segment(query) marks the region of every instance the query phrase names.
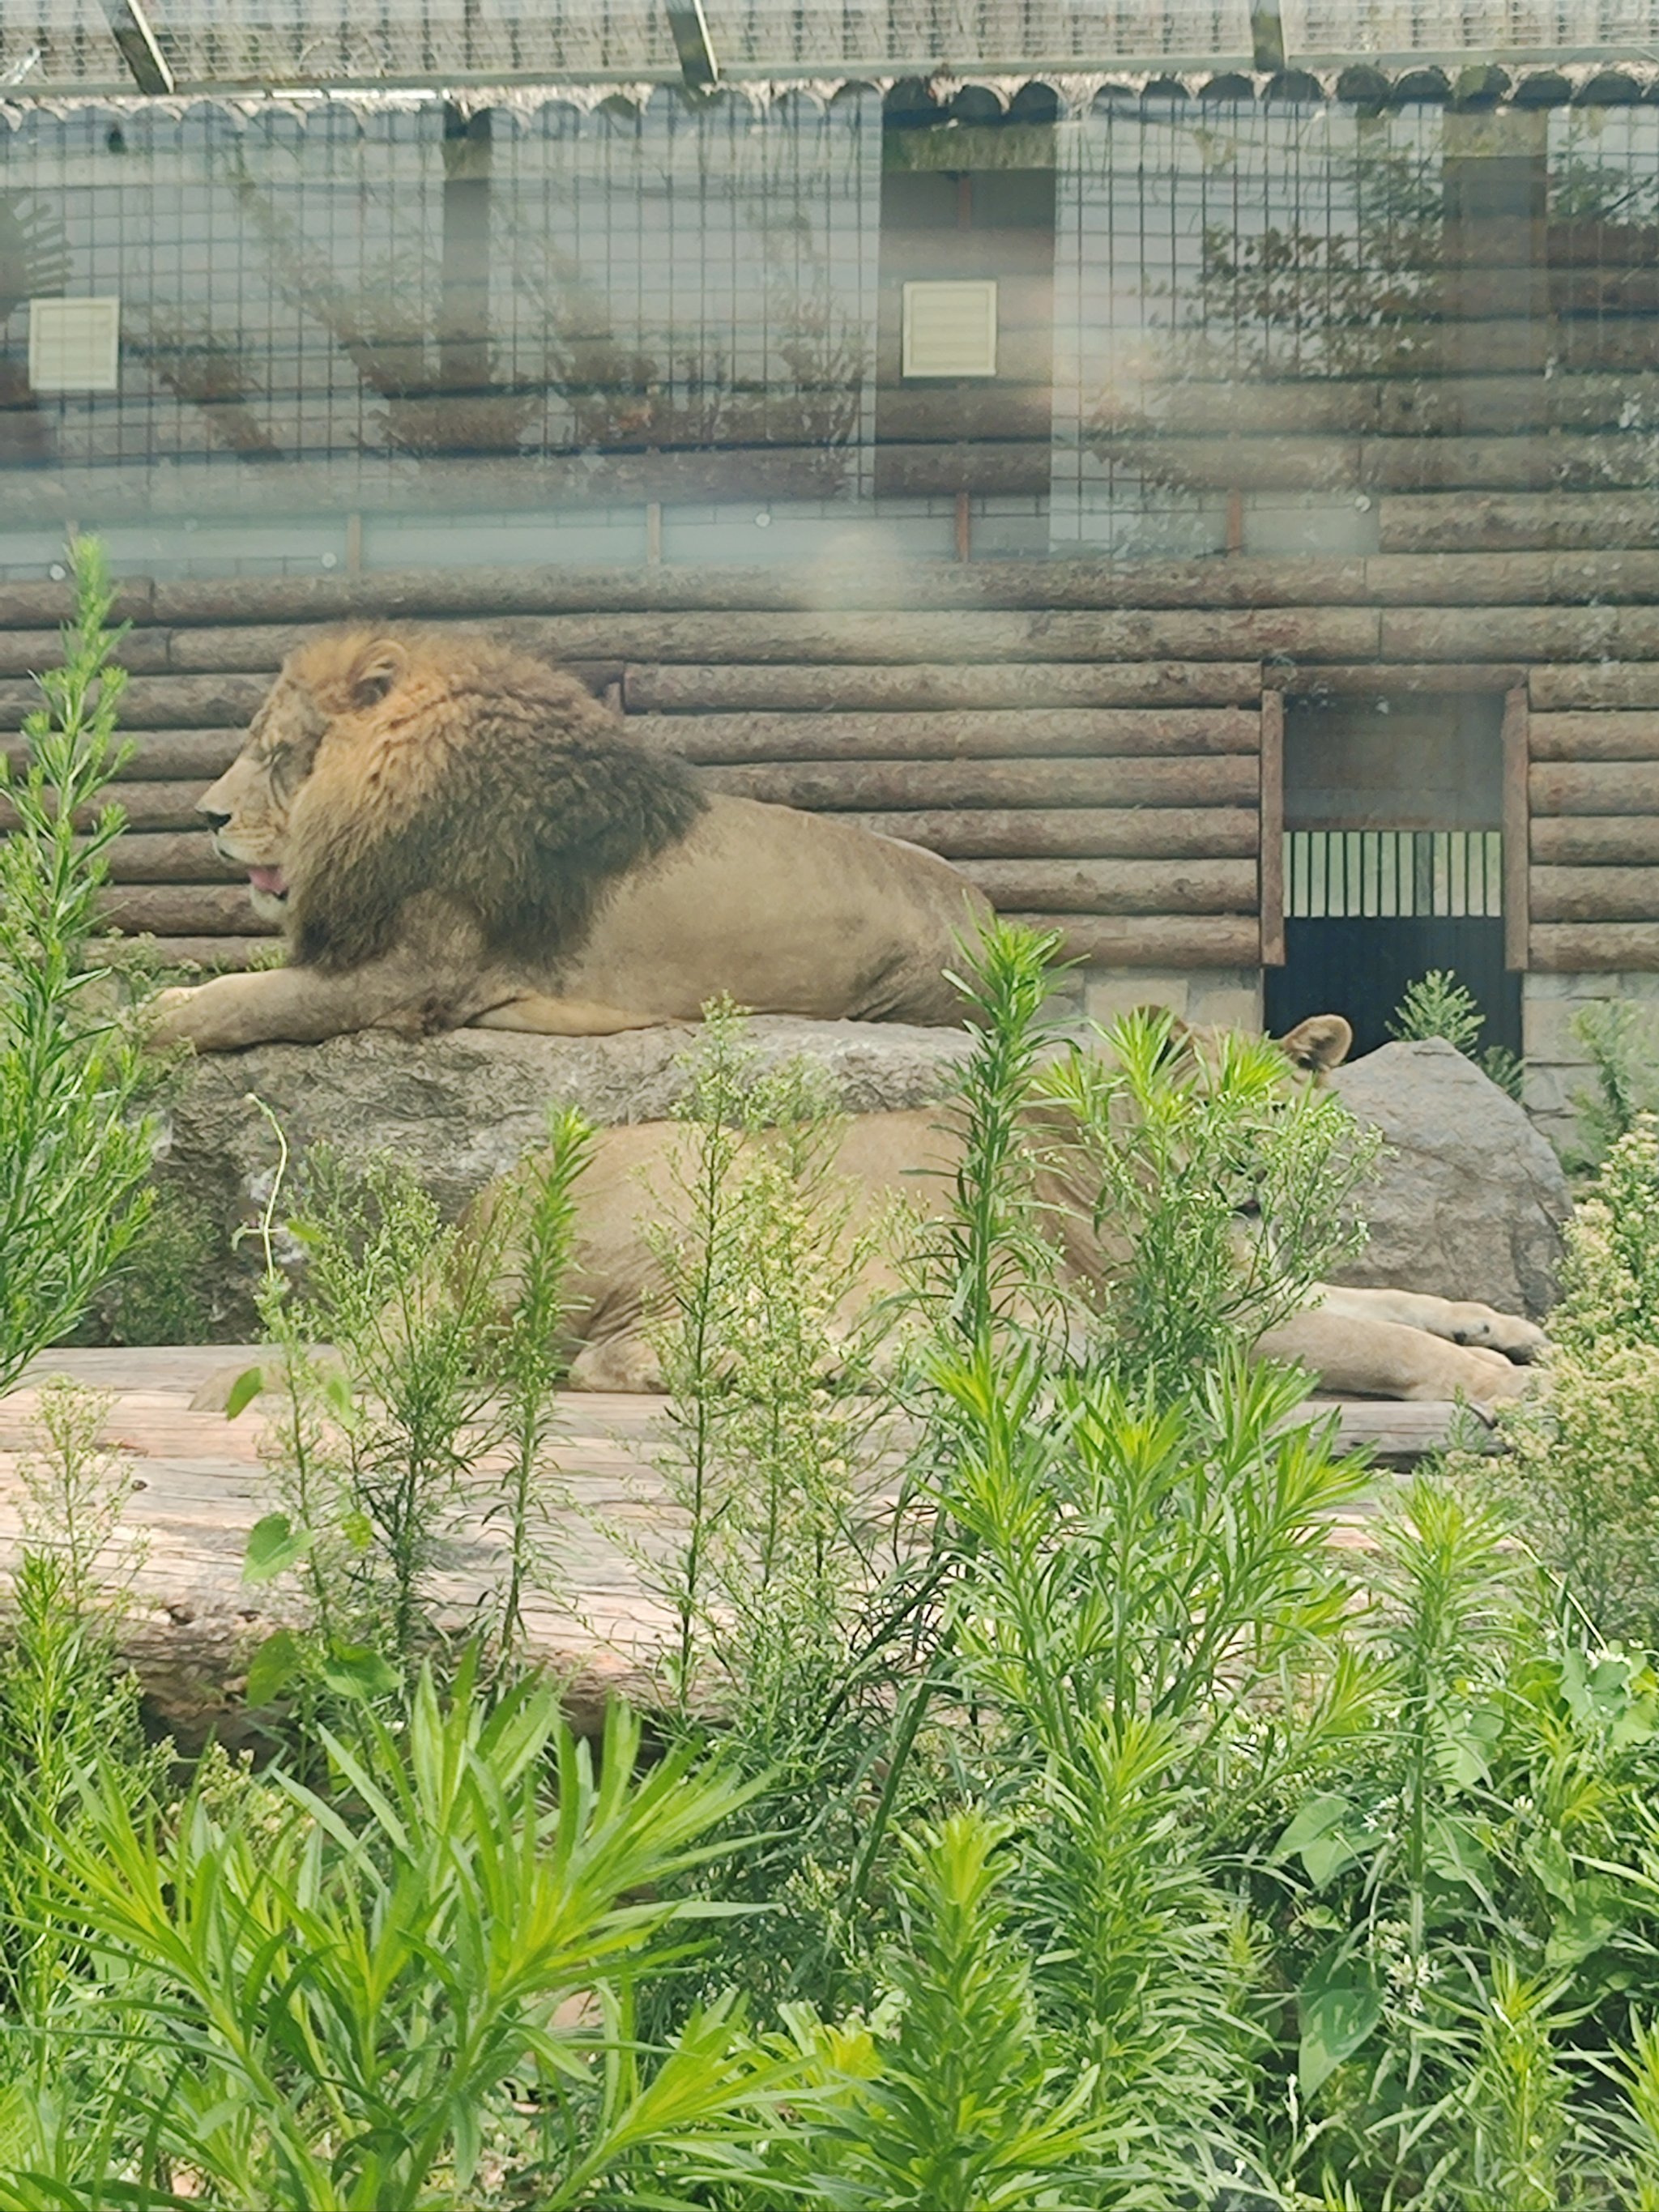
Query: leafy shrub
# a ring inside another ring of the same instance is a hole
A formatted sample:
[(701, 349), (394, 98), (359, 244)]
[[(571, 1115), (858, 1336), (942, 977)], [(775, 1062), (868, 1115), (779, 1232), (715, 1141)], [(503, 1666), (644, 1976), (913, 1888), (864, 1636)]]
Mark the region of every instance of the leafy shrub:
[(1589, 1054), (1595, 1087), (1572, 1096), (1577, 1118), (1577, 1141), (1568, 1161), (1569, 1167), (1593, 1172), (1601, 1167), (1612, 1146), (1632, 1132), (1639, 1115), (1659, 1109), (1659, 1034), (1652, 1011), (1626, 1000), (1593, 1001), (1573, 1017), (1572, 1033)]
[(1360, 1130), (1334, 1095), (1291, 1078), (1283, 1055), (1271, 1042), (1230, 1034), (1196, 1048), (1176, 1037), (1170, 1015), (1156, 1011), (1125, 1016), (1042, 1075), (1036, 1095), (1064, 1111), (1087, 1165), (1087, 1187), (1073, 1196), (1113, 1263), (1097, 1303), (1103, 1354), (1117, 1370), (1178, 1393), (1195, 1373), (1225, 1364), (1304, 1301), (1310, 1289), (1363, 1241), (1353, 1204), (1381, 1150), (1376, 1132)]
[(224, 1256), (223, 1240), (216, 1224), (199, 1205), (174, 1186), (158, 1185), (144, 1219), (123, 1259), (96, 1301), (100, 1340), (116, 1346), (195, 1345), (210, 1340), (215, 1323), (211, 1285), (216, 1266)]
[(1565, 1231), (1562, 1299), (1553, 1315), (1548, 1395), (1516, 1407), (1504, 1424), (1510, 1450), (1498, 1473), (1512, 1515), (1543, 1562), (1558, 1575), (1605, 1636), (1630, 1638), (1644, 1647), (1659, 1644), (1659, 1120), (1644, 1115), (1615, 1142)]
[[(487, 1709), (465, 1674), (447, 1706), (423, 1675), (399, 1729), (369, 1719), (353, 1747), (324, 1733), (334, 1785), (325, 1796), (288, 1779), (216, 1808), (199, 1785), (164, 1826), (139, 1815), (106, 1776), (90, 1788), (85, 1830), (62, 1844), (62, 1908), (87, 1927), (112, 1973), (141, 1979), (149, 2020), (166, 2034), (115, 2087), (128, 2139), (216, 2205), (306, 2207), (312, 2212), (403, 2212), (471, 2201), (485, 2161), (523, 2173), (548, 2211), (590, 2204), (606, 2172), (711, 2118), (729, 2124), (762, 2081), (730, 2016), (701, 2015), (655, 2067), (641, 2068), (626, 2043), (630, 1989), (667, 1954), (666, 1936), (697, 1910), (650, 1895), (697, 1860), (707, 1832), (738, 1808), (743, 1793), (675, 1754), (637, 1780), (638, 1726), (614, 1713), (598, 1770), (562, 1724), (553, 1689), (526, 1682)], [(3, 2203), (87, 2203), (50, 2172), (14, 2172)], [(120, 2202), (176, 2203), (168, 2191), (125, 2186)], [(84, 2181), (104, 2180), (96, 2137)]]
[(247, 1697), (254, 1705), (295, 1694), (314, 1712), (316, 1698), (390, 1696), (444, 1638), (434, 1577), (441, 1553), (472, 1515), (506, 1535), (506, 1573), (498, 1601), (483, 1605), (469, 1626), (508, 1672), (522, 1636), (526, 1589), (550, 1566), (543, 1535), (559, 1493), (548, 1464), (555, 1389), (565, 1371), (564, 1295), (574, 1228), (572, 1191), (589, 1152), (590, 1133), (579, 1115), (552, 1115), (548, 1148), (463, 1224), (445, 1225), (428, 1193), (394, 1162), (373, 1162), (359, 1182), (345, 1178), (325, 1149), (311, 1155), (307, 1209), (285, 1228), (307, 1256), (306, 1293), (298, 1295), (277, 1260), (277, 1214), (289, 1166), (284, 1139), (258, 1228), (265, 1260), (259, 1303), (271, 1353), (238, 1380), (227, 1407), (233, 1417), (263, 1390), (272, 1406), (261, 1444), (283, 1504), (251, 1532), (243, 1578), (256, 1584), (293, 1575), (307, 1600), (307, 1627), (274, 1631), (249, 1667)]
[(1487, 1019), (1471, 993), (1448, 970), (1432, 970), (1409, 986), (1387, 1029), (1390, 1036), (1404, 1041), (1439, 1038), (1452, 1044), (1510, 1097), (1519, 1101), (1523, 1093), (1524, 1067), (1522, 1061), (1505, 1047), (1493, 1046), (1478, 1051), (1478, 1040)]
[[(111, 1656), (54, 1672), (58, 1625), (21, 1674), (0, 1668), (0, 2210), (163, 2204), (781, 2212), (786, 2205), (1096, 2212), (1654, 2212), (1659, 2194), (1659, 1674), (1604, 1631), (1651, 1572), (1640, 1466), (1613, 1466), (1608, 1419), (1657, 1401), (1659, 1127), (1640, 1122), (1615, 1148), (1572, 1236), (1554, 1399), (1519, 1417), (1512, 1459), (1380, 1480), (1306, 1410), (1304, 1378), (1249, 1363), (1252, 1316), (1293, 1298), (1346, 1218), (1354, 1165), (1340, 1120), (1244, 1047), (1195, 1060), (1161, 1020), (1120, 1026), (1120, 1071), (1037, 1081), (1044, 943), (999, 927), (970, 977), (974, 1054), (950, 1112), (964, 1142), (949, 1218), (928, 1226), (874, 1327), (908, 1342), (894, 1369), (848, 1348), (844, 1200), (828, 1169), (833, 1121), (794, 1074), (760, 1077), (731, 1018), (712, 1023), (679, 1152), (690, 1232), (672, 1248), (659, 1337), (675, 1394), (665, 1453), (690, 1531), (667, 1583), (682, 1630), (648, 1767), (637, 1724), (613, 1715), (595, 1778), (501, 1613), (460, 1656), (444, 1645), (431, 1571), (457, 1511), (497, 1510), (526, 1564), (545, 1473), (580, 1133), (570, 1126), (495, 1213), (453, 1233), (395, 1178), (341, 1191), (311, 1209), (312, 1303), (271, 1291), (273, 1389), (289, 1513), (258, 1536), (254, 1566), (301, 1577), (313, 1624), (286, 1660), (298, 1736), (262, 1775), (211, 1759), (179, 1804), (132, 1758)], [(1059, 1286), (1060, 1198), (1123, 1235), (1130, 1290), (1081, 1327)], [(344, 1370), (313, 1362), (307, 1334), (325, 1315)], [(83, 1419), (63, 1449), (106, 1487)], [(1059, 1128), (1077, 1172), (1056, 1192), (1048, 1138)], [(66, 1557), (97, 1556), (83, 1502)], [(407, 1523), (395, 1485), (419, 1465)], [(1363, 1518), (1364, 1549), (1329, 1536)]]

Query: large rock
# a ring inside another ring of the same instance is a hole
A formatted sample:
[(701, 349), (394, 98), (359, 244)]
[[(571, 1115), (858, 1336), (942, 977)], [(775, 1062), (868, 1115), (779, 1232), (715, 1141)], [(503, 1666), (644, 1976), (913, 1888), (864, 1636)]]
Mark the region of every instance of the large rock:
[[(270, 1190), (278, 1149), (260, 1101), (282, 1127), (294, 1157), (325, 1141), (349, 1165), (388, 1154), (412, 1169), (451, 1216), (542, 1137), (550, 1108), (574, 1104), (601, 1125), (665, 1118), (685, 1088), (689, 1032), (657, 1029), (605, 1039), (557, 1040), (470, 1030), (413, 1043), (374, 1032), (343, 1036), (317, 1046), (272, 1046), (193, 1063), (173, 1105), (162, 1175), (216, 1224), (225, 1243), (254, 1218)], [(1336, 1073), (1336, 1089), (1359, 1117), (1381, 1127), (1392, 1151), (1366, 1200), (1372, 1240), (1345, 1279), (1474, 1297), (1535, 1315), (1549, 1304), (1568, 1194), (1551, 1150), (1509, 1099), (1449, 1045), (1394, 1044)], [(941, 1097), (968, 1048), (963, 1031), (777, 1018), (755, 1020), (750, 1031), (766, 1063), (802, 1054), (822, 1068), (841, 1107), (854, 1113), (915, 1106)], [(252, 1328), (258, 1248), (245, 1237), (225, 1259), (212, 1287), (216, 1333), (238, 1340)]]
[(1363, 1197), (1370, 1241), (1339, 1279), (1353, 1285), (1392, 1287), (1479, 1299), (1506, 1310), (1541, 1317), (1555, 1299), (1564, 1224), (1571, 1210), (1568, 1186), (1555, 1152), (1519, 1106), (1450, 1044), (1431, 1040), (1391, 1043), (1334, 1072), (1330, 1085), (1358, 1118), (1381, 1129), (1389, 1147), (1378, 1178)]

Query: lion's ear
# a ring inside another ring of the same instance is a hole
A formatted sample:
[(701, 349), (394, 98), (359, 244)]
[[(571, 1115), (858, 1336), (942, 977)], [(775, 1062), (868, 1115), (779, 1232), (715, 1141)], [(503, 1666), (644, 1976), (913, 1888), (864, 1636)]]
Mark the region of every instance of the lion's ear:
[(1278, 1041), (1280, 1048), (1296, 1066), (1317, 1073), (1342, 1063), (1352, 1044), (1352, 1030), (1345, 1018), (1336, 1014), (1323, 1014), (1306, 1018)]
[(363, 709), (386, 698), (401, 680), (410, 664), (406, 648), (393, 638), (378, 638), (367, 644), (355, 662), (347, 682), (353, 707)]

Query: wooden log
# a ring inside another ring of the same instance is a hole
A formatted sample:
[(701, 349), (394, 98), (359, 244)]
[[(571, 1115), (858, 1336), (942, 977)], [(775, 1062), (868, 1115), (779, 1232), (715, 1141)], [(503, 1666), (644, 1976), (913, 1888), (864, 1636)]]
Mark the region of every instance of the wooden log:
[(1636, 815), (1659, 812), (1659, 763), (1541, 763), (1532, 765), (1528, 779), (1531, 811), (1535, 815)]
[(1382, 616), (1382, 658), (1407, 661), (1510, 659), (1527, 663), (1550, 660), (1638, 660), (1659, 654), (1659, 607), (1589, 607), (1386, 610)]
[(1001, 910), (1039, 908), (1051, 913), (1136, 915), (1252, 915), (1256, 908), (1256, 868), (1251, 860), (1152, 861), (1114, 860), (1000, 860), (962, 861), (962, 869)]
[(1547, 714), (1534, 712), (1530, 717), (1532, 758), (1545, 761), (1634, 761), (1659, 759), (1659, 712), (1633, 710), (1601, 713), (1582, 711)]
[(1582, 661), (1533, 666), (1528, 677), (1529, 696), (1534, 713), (1542, 714), (1577, 709), (1605, 710), (1659, 708), (1659, 663), (1620, 662), (1589, 654)]
[(1383, 553), (1404, 555), (1481, 550), (1659, 548), (1659, 495), (1639, 489), (1604, 491), (1483, 494), (1434, 492), (1383, 495), (1379, 505), (1379, 541)]
[(945, 857), (957, 860), (1020, 858), (1217, 859), (1255, 858), (1259, 822), (1255, 809), (1225, 807), (1094, 809), (1079, 807), (926, 811), (859, 814), (844, 817), (877, 832), (927, 847)]
[[(27, 678), (60, 665), (64, 645), (58, 630), (0, 629), (0, 678)], [(134, 629), (123, 640), (115, 658), (130, 674), (162, 672), (167, 665), (166, 633), (158, 630)]]
[(1518, 684), (1506, 692), (1501, 731), (1502, 767), (1503, 883), (1505, 967), (1510, 973), (1526, 969), (1529, 944), (1530, 882), (1528, 836), (1529, 818), (1528, 782), (1531, 753), (1528, 703), (1525, 686)]
[(1659, 866), (1535, 866), (1530, 870), (1530, 913), (1540, 922), (1659, 921)]
[[(54, 1349), (0, 1408), (0, 1570), (9, 1585), (16, 1566), (26, 1497), (18, 1457), (38, 1455), (39, 1382), (63, 1372), (83, 1388), (114, 1394), (103, 1437), (131, 1455), (141, 1484), (123, 1504), (123, 1522), (142, 1536), (130, 1602), (112, 1617), (119, 1652), (137, 1673), (151, 1717), (192, 1751), (210, 1730), (233, 1747), (255, 1733), (241, 1698), (248, 1659), (266, 1634), (293, 1620), (293, 1597), (283, 1580), (251, 1587), (240, 1577), (253, 1526), (283, 1502), (274, 1475), (260, 1457), (262, 1421), (256, 1407), (236, 1421), (190, 1408), (194, 1391), (228, 1368), (238, 1372), (260, 1358), (257, 1346), (216, 1346), (111, 1350)], [(561, 1394), (552, 1446), (559, 1492), (574, 1501), (561, 1523), (558, 1577), (533, 1581), (526, 1601), (526, 1656), (553, 1674), (573, 1729), (599, 1734), (609, 1705), (622, 1696), (648, 1710), (659, 1704), (677, 1623), (664, 1595), (685, 1540), (684, 1516), (660, 1466), (664, 1402), (659, 1396)], [(1365, 1445), (1380, 1459), (1411, 1462), (1444, 1447), (1466, 1415), (1449, 1404), (1340, 1403), (1316, 1398), (1298, 1410), (1298, 1419), (1333, 1417), (1338, 1451)], [(500, 1523), (470, 1516), (447, 1546), (434, 1580), (441, 1622), (463, 1635), (471, 1621), (498, 1612), (510, 1565)], [(1364, 1511), (1332, 1529), (1332, 1541), (1349, 1547), (1362, 1537)]]
[(1659, 815), (1627, 817), (1534, 817), (1530, 823), (1529, 848), (1533, 864), (1601, 866), (1659, 864)]
[(1303, 492), (1356, 495), (1363, 489), (1364, 444), (1359, 437), (1278, 435), (1253, 438), (1223, 434), (1224, 417), (1217, 419), (1213, 434), (1165, 436), (1133, 428), (1092, 441), (1114, 466), (1152, 484), (1194, 489), (1237, 489), (1289, 495)]
[(1597, 605), (1624, 601), (1644, 605), (1659, 598), (1659, 552), (1636, 550), (1447, 552), (1378, 555), (1364, 562), (1368, 597), (1382, 605), (1430, 607)]
[(629, 714), (684, 714), (718, 711), (811, 712), (894, 712), (1148, 706), (1218, 706), (1248, 702), (1260, 695), (1261, 665), (1254, 659), (1236, 662), (1169, 661), (1080, 664), (851, 665), (841, 666), (629, 664), (624, 679), (624, 703)]
[[(116, 782), (170, 781), (175, 779), (205, 785), (224, 771), (246, 741), (244, 730), (146, 732), (132, 737), (133, 756), (117, 771)], [(0, 739), (0, 754), (16, 768), (25, 761), (27, 748), (20, 737)]]
[(1044, 912), (1018, 912), (1010, 918), (1042, 932), (1055, 928), (1062, 933), (1062, 957), (1106, 967), (1196, 969), (1255, 967), (1260, 959), (1260, 934), (1257, 916), (1071, 916)]
[(123, 833), (108, 850), (110, 881), (118, 884), (152, 883), (195, 884), (224, 882), (246, 886), (247, 868), (222, 860), (215, 853), (208, 832), (199, 831)]
[(1377, 428), (1385, 435), (1486, 435), (1517, 437), (1552, 431), (1629, 434), (1633, 421), (1641, 425), (1659, 420), (1659, 380), (1650, 370), (1618, 374), (1596, 368), (1570, 372), (1465, 375), (1384, 380), (1380, 383)]
[(1555, 431), (1545, 435), (1515, 434), (1376, 438), (1363, 440), (1358, 483), (1380, 494), (1461, 490), (1520, 493), (1553, 489), (1573, 492), (1647, 489), (1652, 471), (1644, 438), (1626, 434)]
[(635, 716), (629, 720), (629, 732), (642, 742), (698, 763), (732, 764), (748, 762), (937, 760), (1036, 757), (1180, 757), (1244, 753), (1256, 746), (1258, 716), (1245, 708), (1182, 708), (964, 710), (952, 713)]
[[(75, 615), (73, 586), (66, 581), (18, 581), (0, 585), (0, 629), (56, 632), (57, 626), (70, 622)], [(146, 623), (153, 618), (154, 586), (149, 579), (124, 580), (118, 587), (111, 617), (112, 623)]]
[(1309, 667), (1271, 664), (1263, 670), (1264, 687), (1293, 693), (1304, 699), (1390, 696), (1401, 693), (1502, 692), (1525, 680), (1526, 670), (1518, 663), (1465, 662), (1379, 663), (1374, 659), (1356, 665)]
[[(228, 972), (247, 969), (256, 956), (265, 957), (276, 931), (267, 931), (264, 935), (223, 936), (148, 934), (147, 940), (158, 963), (164, 968), (198, 968), (216, 972)], [(260, 926), (250, 918), (250, 929)]]
[(1284, 704), (1282, 694), (1265, 692), (1261, 704), (1260, 805), (1261, 819), (1258, 873), (1258, 907), (1261, 963), (1264, 967), (1285, 965), (1286, 955), (1283, 857), (1285, 819), (1284, 774)]
[[(550, 616), (511, 626), (496, 617), (483, 627), (520, 636), (560, 660), (876, 664), (918, 662), (1194, 659), (1237, 660), (1279, 653), (1314, 660), (1353, 660), (1376, 653), (1378, 616), (1367, 607), (1289, 605), (1244, 610), (1052, 609), (878, 611), (613, 612)], [(270, 669), (276, 665), (273, 649), (297, 632), (234, 629), (174, 633), (173, 661)], [(1025, 586), (1027, 598), (1046, 598), (1038, 581)], [(151, 684), (190, 682), (183, 676)]]
[(100, 911), (107, 927), (129, 933), (149, 933), (161, 936), (198, 935), (246, 936), (255, 921), (246, 884), (204, 884), (186, 885), (171, 884), (113, 887), (100, 896)]
[(814, 810), (858, 810), (945, 807), (1139, 807), (1239, 806), (1254, 805), (1259, 793), (1256, 757), (1240, 755), (1198, 759), (1152, 759), (770, 763), (704, 771), (705, 781), (714, 788), (742, 796)]
[(1364, 435), (1358, 437), (1234, 437), (1219, 426), (1211, 437), (1129, 434), (1101, 438), (1098, 450), (1119, 466), (1153, 483), (1199, 490), (1233, 488), (1285, 495), (1308, 492), (1328, 497), (1468, 489), (1475, 493), (1647, 489), (1652, 471), (1644, 438), (1626, 434), (1557, 431), (1546, 435)]
[[(193, 580), (155, 585), (155, 619), (185, 634), (203, 627), (317, 626), (349, 618), (486, 622), (586, 614), (927, 610), (1212, 608), (1273, 602), (1314, 605), (1364, 601), (1363, 562), (1288, 556), (1125, 563), (1089, 559), (958, 562), (943, 558), (839, 562), (832, 557), (823, 563), (743, 567), (666, 565), (631, 570), (613, 565), (379, 572), (372, 575)], [(0, 629), (10, 624), (9, 586), (0, 586)]]
[(1533, 924), (1530, 934), (1530, 965), (1534, 969), (1548, 973), (1651, 972), (1659, 969), (1659, 921), (1623, 921), (1620, 922)]
[[(246, 723), (270, 688), (266, 680), (249, 675), (199, 675), (135, 677), (126, 687), (121, 704), (120, 722), (124, 731), (213, 728)], [(0, 729), (19, 730), (24, 716), (40, 704), (39, 693), (31, 683), (0, 680)]]
[[(1223, 423), (1238, 438), (1288, 434), (1321, 437), (1376, 430), (1382, 424), (1388, 379), (1309, 377), (1276, 380), (1183, 378), (1147, 385), (1138, 416), (1123, 425), (1130, 435), (1138, 428), (1158, 436), (1207, 435)], [(1413, 379), (1407, 389), (1420, 388)]]
[[(122, 784), (109, 796), (123, 808), (129, 828), (143, 830), (198, 830), (204, 825), (195, 806), (202, 787), (198, 781)], [(0, 797), (0, 832), (15, 826), (15, 809)], [(77, 827), (89, 827), (98, 808), (82, 811), (76, 817)]]

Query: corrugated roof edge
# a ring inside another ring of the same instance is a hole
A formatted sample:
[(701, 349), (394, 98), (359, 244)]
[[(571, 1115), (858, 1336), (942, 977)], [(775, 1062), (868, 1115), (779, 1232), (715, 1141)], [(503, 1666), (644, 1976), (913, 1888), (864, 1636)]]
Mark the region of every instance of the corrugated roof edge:
[(169, 97), (140, 96), (115, 84), (0, 94), (0, 122), (15, 127), (30, 112), (179, 113), (204, 105), (248, 115), (280, 104), (301, 118), (326, 102), (370, 110), (415, 106), (439, 98), (468, 107), (531, 111), (559, 105), (586, 112), (611, 103), (638, 108), (654, 98), (740, 100), (759, 112), (787, 98), (824, 104), (856, 89), (877, 89), (909, 116), (988, 121), (1021, 107), (1035, 120), (1033, 94), (1052, 94), (1049, 112), (1061, 120), (1105, 106), (1192, 100), (1307, 103), (1332, 100), (1371, 106), (1427, 104), (1475, 108), (1497, 106), (1614, 106), (1659, 101), (1659, 59), (1538, 55), (1479, 62), (1455, 57), (1309, 61), (1268, 76), (1219, 58), (1195, 67), (1045, 67), (1041, 62), (950, 68), (921, 64), (816, 76), (730, 72), (710, 94), (691, 94), (665, 79), (482, 82), (453, 75), (425, 81), (272, 85), (183, 85)]

